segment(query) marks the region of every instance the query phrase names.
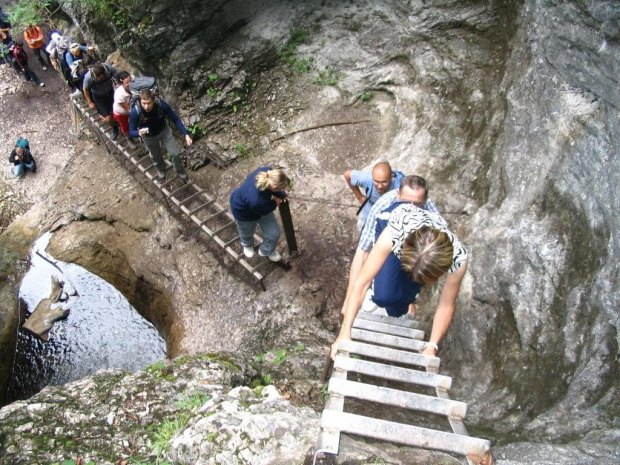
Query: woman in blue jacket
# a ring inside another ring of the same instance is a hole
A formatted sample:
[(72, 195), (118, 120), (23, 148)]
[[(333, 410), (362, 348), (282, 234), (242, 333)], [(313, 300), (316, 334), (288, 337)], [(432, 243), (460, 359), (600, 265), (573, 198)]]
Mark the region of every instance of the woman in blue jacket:
[(281, 233), (279, 226), (273, 212), (283, 199), (289, 198), (285, 189), (290, 185), (290, 180), (282, 169), (273, 169), (269, 167), (260, 167), (249, 175), (240, 187), (234, 190), (230, 198), (231, 211), (236, 221), (241, 243), (243, 247), (244, 255), (249, 258), (254, 256), (253, 237), (257, 224), (260, 225), (264, 241), (259, 246), (259, 255), (268, 258), (273, 261), (280, 261), (281, 255), (275, 250)]

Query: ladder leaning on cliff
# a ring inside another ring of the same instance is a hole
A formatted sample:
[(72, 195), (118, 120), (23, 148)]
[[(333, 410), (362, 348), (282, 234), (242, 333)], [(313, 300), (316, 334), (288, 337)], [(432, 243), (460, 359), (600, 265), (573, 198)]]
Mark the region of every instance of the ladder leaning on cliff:
[[(102, 122), (97, 111), (89, 108), (80, 96), (71, 96), (72, 118), (77, 118), (77, 113), (94, 126), (97, 136), (110, 154), (109, 144), (129, 160), (161, 191), (168, 206), (171, 206), (169, 200), (177, 207), (230, 256), (254, 277), (265, 291), (263, 268), (274, 264), (287, 270), (292, 267), (285, 261), (276, 262), (257, 256), (250, 260), (243, 255), (240, 245), (235, 245), (239, 240), (234, 218), (228, 209), (224, 207), (213, 197), (191, 180), (186, 183), (177, 176), (173, 176), (161, 182), (156, 175), (157, 170), (143, 145), (135, 149), (130, 148), (125, 137), (120, 137), (116, 141), (112, 141), (110, 127)], [(291, 254), (296, 253), (297, 249), (288, 203), (282, 202), (280, 210), (283, 227)], [(223, 167), (221, 160), (211, 159), (218, 167)], [(258, 243), (263, 240), (258, 233), (253, 236)], [(165, 160), (167, 172), (172, 166), (169, 161)]]
[[(424, 332), (417, 329), (419, 323), (410, 319), (376, 315), (360, 311), (354, 321), (351, 334), (352, 340), (341, 342), (334, 361), (333, 370), (328, 386), (328, 397), (321, 419), (321, 429), (316, 447), (312, 449), (306, 457), (304, 465), (317, 464), (319, 458), (328, 454), (337, 455), (339, 450), (340, 434), (346, 433), (416, 447), (449, 452), (466, 456), (469, 465), (494, 465), (494, 460), (488, 440), (470, 437), (463, 422), (467, 408), (466, 403), (451, 400), (448, 393), (452, 382), (451, 377), (438, 374), (440, 358), (419, 354), (425, 349)], [(413, 412), (423, 412), (446, 416), (452, 429), (452, 433), (345, 412), (345, 399), (359, 399), (385, 410), (386, 406), (393, 406)], [(407, 385), (407, 390), (391, 388), (369, 383), (372, 379)], [(437, 397), (411, 392), (415, 388), (422, 390), (434, 389)], [(363, 382), (346, 379), (349, 373), (366, 376)], [(413, 367), (421, 367), (424, 371)]]

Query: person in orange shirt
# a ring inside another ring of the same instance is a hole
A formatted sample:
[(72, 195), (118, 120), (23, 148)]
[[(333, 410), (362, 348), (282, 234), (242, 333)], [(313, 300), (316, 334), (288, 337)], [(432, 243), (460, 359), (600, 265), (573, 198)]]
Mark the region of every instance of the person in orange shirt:
[[(43, 71), (46, 71), (48, 66), (51, 64), (50, 57), (45, 47), (45, 42), (43, 33), (40, 27), (32, 25), (28, 25), (25, 29), (24, 34), (24, 38), (27, 43), (32, 50), (34, 54), (38, 59)], [(42, 53), (46, 55), (48, 64), (46, 64), (43, 58)]]

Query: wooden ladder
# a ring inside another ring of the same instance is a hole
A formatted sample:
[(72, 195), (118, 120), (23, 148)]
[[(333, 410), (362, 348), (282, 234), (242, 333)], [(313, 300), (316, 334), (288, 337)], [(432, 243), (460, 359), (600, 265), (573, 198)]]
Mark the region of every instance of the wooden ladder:
[[(423, 340), (424, 332), (417, 329), (418, 323), (410, 319), (376, 315), (360, 311), (355, 319), (351, 335), (353, 340), (340, 343), (328, 387), (328, 398), (321, 419), (321, 428), (312, 463), (316, 463), (320, 454), (338, 455), (340, 432), (416, 447), (443, 451), (466, 456), (470, 464), (493, 464), (489, 440), (470, 437), (463, 422), (468, 406), (464, 403), (450, 399), (448, 394), (452, 381), (451, 377), (438, 374), (440, 358), (419, 354), (425, 347)], [(446, 416), (453, 432), (442, 431), (345, 412), (345, 399), (358, 399), (375, 406), (390, 406), (408, 410)], [(411, 387), (434, 388), (436, 396), (421, 394), (347, 379), (349, 373), (364, 375), (372, 380), (387, 380)]]
[[(272, 263), (268, 258), (260, 257), (257, 253), (253, 259), (246, 258), (241, 249), (240, 244), (235, 246), (239, 240), (234, 218), (228, 209), (224, 207), (203, 189), (190, 180), (187, 183), (177, 176), (169, 176), (161, 182), (157, 176), (157, 170), (146, 149), (142, 143), (138, 149), (131, 149), (128, 145), (127, 139), (120, 133), (116, 141), (111, 138), (112, 130), (109, 125), (102, 121), (97, 111), (88, 107), (84, 99), (80, 95), (71, 97), (72, 104), (84, 118), (94, 125), (98, 134), (107, 149), (106, 139), (122, 154), (138, 168), (162, 193), (168, 204), (168, 199), (187, 216), (219, 246), (255, 278), (264, 291), (263, 274), (258, 270)], [(166, 172), (171, 172), (172, 163), (165, 158)], [(254, 234), (255, 243), (259, 244), (263, 240), (259, 234)], [(278, 264), (286, 269), (291, 268), (286, 261)]]

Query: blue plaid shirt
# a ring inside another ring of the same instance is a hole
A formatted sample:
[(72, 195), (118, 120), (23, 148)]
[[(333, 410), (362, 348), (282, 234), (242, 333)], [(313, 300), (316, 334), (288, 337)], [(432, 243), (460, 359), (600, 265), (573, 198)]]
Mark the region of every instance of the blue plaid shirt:
[[(398, 190), (393, 190), (382, 195), (372, 207), (365, 222), (365, 224), (360, 236), (359, 242), (357, 247), (368, 253), (373, 247), (375, 239), (375, 228), (378, 215), (391, 205), (398, 201)], [(424, 205), (423, 209), (433, 213), (439, 214), (440, 213), (436, 205), (429, 198)]]

